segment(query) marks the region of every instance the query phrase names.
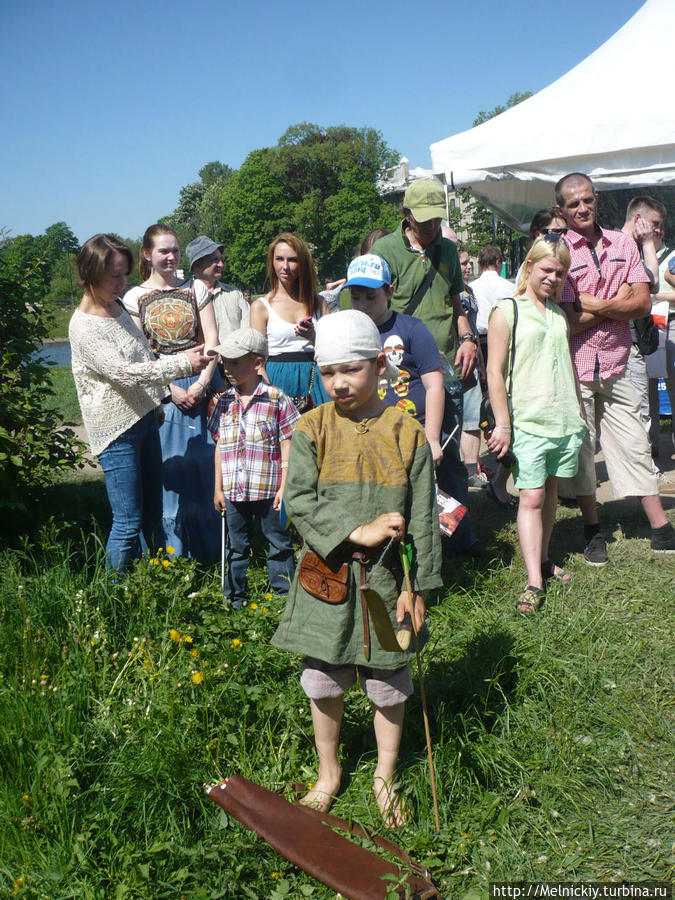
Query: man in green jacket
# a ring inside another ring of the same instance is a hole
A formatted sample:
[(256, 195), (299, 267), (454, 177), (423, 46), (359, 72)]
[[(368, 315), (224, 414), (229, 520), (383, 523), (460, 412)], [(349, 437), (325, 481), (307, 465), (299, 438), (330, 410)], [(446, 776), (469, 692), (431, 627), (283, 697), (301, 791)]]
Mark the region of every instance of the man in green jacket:
[[(472, 332), (460, 300), (460, 294), (464, 287), (456, 244), (441, 235), (441, 222), (446, 214), (445, 194), (442, 185), (434, 179), (418, 179), (407, 187), (403, 201), (403, 219), (398, 229), (376, 241), (371, 252), (385, 258), (390, 268), (394, 290), (391, 306), (395, 311), (418, 317), (428, 326), (447, 362), (446, 401), (441, 443), (460, 425), (449, 443), (437, 471), (438, 486), (466, 506), (468, 501), (468, 486), (467, 473), (459, 454), (459, 441), (462, 419), (462, 399), (460, 379), (468, 378), (475, 368), (477, 355), (476, 339)], [(475, 552), (477, 543), (467, 513), (453, 537), (451, 552)]]

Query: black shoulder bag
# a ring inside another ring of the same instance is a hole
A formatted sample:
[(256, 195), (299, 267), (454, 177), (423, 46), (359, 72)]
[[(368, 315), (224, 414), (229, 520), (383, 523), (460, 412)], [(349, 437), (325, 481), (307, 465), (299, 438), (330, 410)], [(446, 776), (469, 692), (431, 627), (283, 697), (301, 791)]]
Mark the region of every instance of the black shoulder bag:
[(643, 356), (647, 356), (653, 353), (658, 349), (659, 341), (659, 333), (658, 328), (651, 314), (650, 315), (632, 320), (636, 338), (635, 343), (638, 349)]
[[(518, 320), (518, 309), (516, 301), (514, 297), (510, 298), (513, 304), (514, 314), (514, 319), (511, 334), (510, 358), (509, 363), (508, 382), (506, 390), (509, 416), (512, 422), (512, 392), (513, 370), (515, 354), (515, 344), (516, 328)], [(493, 429), (495, 424), (495, 420), (488, 392), (484, 389), (481, 405), (479, 426), (482, 430)]]

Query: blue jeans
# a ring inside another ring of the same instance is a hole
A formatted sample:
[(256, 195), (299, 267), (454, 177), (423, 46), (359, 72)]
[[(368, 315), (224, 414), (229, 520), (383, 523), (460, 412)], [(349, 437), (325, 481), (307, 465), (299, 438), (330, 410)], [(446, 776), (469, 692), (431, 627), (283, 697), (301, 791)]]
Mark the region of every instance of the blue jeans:
[[(220, 559), (220, 515), (213, 509), (215, 443), (207, 428), (207, 402), (203, 400), (188, 413), (183, 413), (172, 403), (165, 405), (166, 419), (160, 430), (160, 439), (162, 451), (163, 509), (163, 525), (167, 542), (174, 548), (176, 556), (184, 555), (208, 564)], [(174, 379), (172, 383), (186, 390), (197, 380), (197, 374), (184, 378)], [(220, 386), (219, 376), (211, 381), (214, 386)]]
[(444, 552), (449, 555), (462, 553), (468, 550), (478, 542), (472, 527), (468, 510), (468, 477), (466, 469), (461, 459), (459, 448), (463, 419), (463, 395), (461, 389), (459, 380), (450, 387), (446, 385), (444, 416), (441, 431), (441, 446), (457, 426), (459, 427), (443, 452), (443, 458), (436, 471), (438, 487), (467, 508), (467, 512), (451, 538), (443, 537), (442, 541)]
[(227, 572), (225, 594), (234, 608), (239, 608), (248, 598), (246, 575), (249, 563), (250, 543), (250, 533), (254, 518), (257, 519), (264, 537), (268, 541), (267, 567), (270, 586), (278, 594), (287, 595), (294, 573), (293, 549), (289, 534), (281, 526), (278, 511), (273, 509), (273, 500), (245, 501), (232, 501), (227, 499), (226, 506), (227, 540), (226, 545)]
[(140, 536), (142, 532), (148, 547), (153, 549), (164, 544), (164, 533), (162, 525), (162, 462), (158, 426), (154, 410), (146, 415), (104, 449), (98, 457), (105, 476), (106, 489), (113, 514), (112, 528), (106, 546), (106, 567), (122, 571), (127, 567), (131, 560), (141, 556)]

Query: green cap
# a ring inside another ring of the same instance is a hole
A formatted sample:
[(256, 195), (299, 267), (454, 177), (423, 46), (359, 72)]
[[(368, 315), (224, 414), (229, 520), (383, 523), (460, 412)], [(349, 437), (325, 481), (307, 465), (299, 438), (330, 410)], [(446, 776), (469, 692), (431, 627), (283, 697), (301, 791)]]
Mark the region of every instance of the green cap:
[(436, 218), (446, 218), (446, 208), (445, 195), (442, 185), (434, 179), (417, 179), (408, 186), (404, 195), (403, 206), (411, 211), (416, 221), (423, 222)]

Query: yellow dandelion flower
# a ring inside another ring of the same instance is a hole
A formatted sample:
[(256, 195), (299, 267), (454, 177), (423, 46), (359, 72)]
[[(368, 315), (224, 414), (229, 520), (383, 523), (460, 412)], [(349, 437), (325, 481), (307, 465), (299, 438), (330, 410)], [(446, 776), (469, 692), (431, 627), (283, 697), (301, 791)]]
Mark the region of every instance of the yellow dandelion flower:
[(199, 684), (203, 682), (204, 676), (202, 672), (197, 671), (193, 671), (191, 677), (192, 682), (195, 684)]
[(279, 871), (274, 871), (270, 873), (270, 877), (274, 879), (277, 879), (282, 877), (283, 876), (283, 872)]
[(231, 642), (231, 647), (233, 648), (237, 648), (242, 645), (240, 644), (242, 643), (240, 639), (238, 638), (234, 638)]
[(164, 567), (166, 567), (170, 566), (170, 561), (166, 559), (161, 560), (161, 565)]
[(182, 639), (185, 643), (191, 643), (194, 641), (193, 640), (192, 636), (185, 634)]
[(169, 633), (170, 639), (175, 642), (177, 642), (181, 640), (181, 635), (179, 631), (173, 628), (169, 630)]
[(190, 651), (190, 655), (193, 657), (197, 657), (199, 652), (196, 648)]
[(167, 554), (171, 555), (175, 554), (175, 550), (172, 546), (168, 545), (167, 544), (166, 550)]
[(154, 557), (150, 559), (150, 564), (155, 566), (159, 565), (159, 559), (156, 557)]
[(250, 604), (250, 608), (251, 610), (255, 610), (258, 608), (258, 604), (254, 602)]
[(266, 601), (270, 601), (274, 598), (273, 597), (272, 593), (267, 593), (263, 596)]
[(262, 608), (262, 612), (263, 614), (267, 614), (269, 612), (269, 608), (267, 606), (263, 606)]
[(163, 552), (164, 547), (159, 547), (157, 550), (157, 552), (158, 554)]

